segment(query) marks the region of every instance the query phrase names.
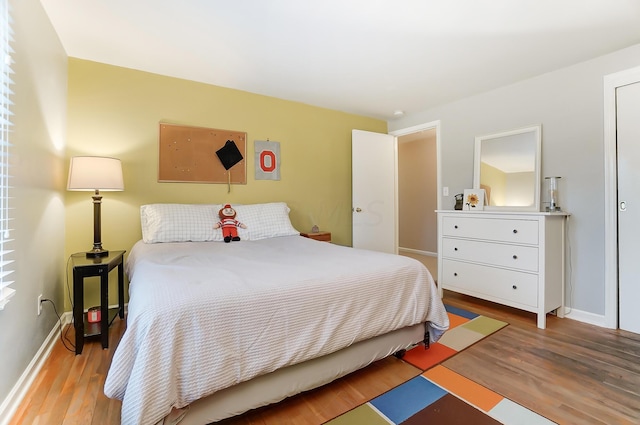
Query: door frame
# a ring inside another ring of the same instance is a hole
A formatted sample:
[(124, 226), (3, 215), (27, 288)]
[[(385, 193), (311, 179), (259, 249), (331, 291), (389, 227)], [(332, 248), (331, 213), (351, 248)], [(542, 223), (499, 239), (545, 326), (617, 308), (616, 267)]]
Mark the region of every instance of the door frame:
[(616, 135), (617, 131), (616, 114), (616, 88), (640, 82), (640, 66), (630, 69), (603, 76), (604, 98), (604, 150), (605, 192), (605, 299), (605, 327), (614, 329), (618, 328), (618, 232), (617, 228), (618, 224), (617, 215), (618, 211), (617, 188), (617, 142)]
[(436, 158), (437, 176), (436, 180), (437, 200), (437, 210), (441, 209), (442, 196), (441, 183), (441, 165), (440, 130), (440, 120), (434, 121), (409, 127), (396, 130), (389, 132), (388, 134), (398, 137), (426, 130), (435, 130), (436, 138)]

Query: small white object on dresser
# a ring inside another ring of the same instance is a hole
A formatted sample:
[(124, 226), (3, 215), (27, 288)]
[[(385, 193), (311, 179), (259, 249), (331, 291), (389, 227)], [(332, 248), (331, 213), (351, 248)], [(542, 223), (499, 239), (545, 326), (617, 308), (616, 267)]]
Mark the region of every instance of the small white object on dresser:
[(488, 212), (438, 211), (438, 287), (441, 294), (446, 289), (531, 312), (537, 313), (537, 326), (543, 330), (546, 326), (546, 314), (556, 310), (558, 317), (564, 317), (565, 245), (565, 225), (568, 214), (563, 212)]

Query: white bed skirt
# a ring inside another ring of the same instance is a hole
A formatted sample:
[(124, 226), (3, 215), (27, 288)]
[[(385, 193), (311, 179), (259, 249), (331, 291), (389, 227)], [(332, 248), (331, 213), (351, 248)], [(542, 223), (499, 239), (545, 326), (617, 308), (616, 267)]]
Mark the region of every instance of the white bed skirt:
[(278, 402), (290, 396), (322, 386), (359, 369), (419, 342), (424, 339), (425, 324), (419, 324), (401, 329), (358, 343), (329, 355), (284, 368), (223, 390), (192, 403), (180, 425), (203, 425), (241, 414), (249, 410)]

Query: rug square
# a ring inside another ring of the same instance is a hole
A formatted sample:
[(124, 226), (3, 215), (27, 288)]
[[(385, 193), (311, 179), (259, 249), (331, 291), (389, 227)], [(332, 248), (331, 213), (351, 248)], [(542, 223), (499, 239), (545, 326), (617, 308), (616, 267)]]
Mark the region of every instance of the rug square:
[(326, 425), (389, 425), (389, 422), (384, 418), (373, 408), (367, 403), (366, 403), (352, 410), (345, 413), (330, 421), (326, 422)]
[(451, 313), (447, 313), (449, 318), (450, 325), (449, 327), (449, 331), (456, 327), (457, 327), (466, 323), (471, 319)]
[(510, 400), (505, 398), (488, 413), (492, 417), (506, 425), (551, 425), (556, 423)]
[(466, 310), (455, 307), (445, 304), (445, 308), (447, 312), (466, 318), (470, 320), (475, 318), (479, 316), (478, 314), (470, 312)]
[(461, 351), (475, 343), (486, 337), (486, 335), (467, 328), (468, 323), (446, 332), (437, 343), (444, 345), (457, 352)]
[(423, 345), (419, 345), (406, 352), (402, 360), (422, 370), (425, 370), (441, 362), (457, 353), (457, 351), (452, 349), (449, 347), (438, 342), (439, 343), (432, 343), (426, 351)]
[(494, 319), (484, 316), (480, 316), (462, 325), (466, 328), (487, 336), (508, 325), (507, 323)]
[(456, 373), (445, 367), (440, 365), (433, 368), (423, 373), (422, 375), (451, 393), (456, 395), (467, 402), (486, 412), (488, 412), (504, 399), (502, 396), (486, 388), (463, 376)]
[(370, 401), (370, 404), (395, 424), (399, 424), (435, 401), (447, 394), (447, 392), (438, 386), (421, 376), (418, 376)]
[(498, 425), (501, 423), (486, 414), (452, 395), (448, 394), (431, 404), (402, 423), (402, 425), (446, 424), (457, 425), (466, 425), (470, 424), (477, 425)]

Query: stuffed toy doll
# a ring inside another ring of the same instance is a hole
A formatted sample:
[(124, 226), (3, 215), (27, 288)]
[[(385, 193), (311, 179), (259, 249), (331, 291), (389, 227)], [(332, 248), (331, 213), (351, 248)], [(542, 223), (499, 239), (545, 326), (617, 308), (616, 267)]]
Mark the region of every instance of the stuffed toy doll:
[(237, 230), (238, 227), (246, 229), (246, 225), (236, 220), (236, 211), (227, 203), (219, 212), (220, 221), (213, 225), (214, 229), (222, 228), (223, 239), (225, 243), (229, 243), (231, 241), (240, 241)]

